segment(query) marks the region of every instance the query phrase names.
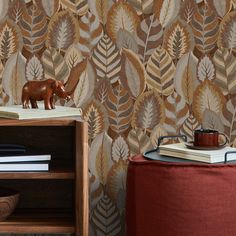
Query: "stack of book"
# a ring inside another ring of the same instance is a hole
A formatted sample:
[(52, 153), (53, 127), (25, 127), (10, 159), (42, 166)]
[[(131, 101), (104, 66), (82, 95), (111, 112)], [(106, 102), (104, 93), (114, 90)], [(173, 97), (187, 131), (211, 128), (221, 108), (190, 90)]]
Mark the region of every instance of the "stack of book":
[(48, 171), (49, 169), (49, 162), (51, 159), (51, 155), (49, 154), (42, 154), (34, 153), (26, 151), (25, 147), (20, 145), (4, 144), (0, 144), (0, 172), (7, 171), (13, 172), (14, 171)]
[[(219, 163), (224, 162), (225, 158), (225, 153), (227, 152), (231, 152), (236, 151), (236, 148), (229, 147), (225, 147), (221, 149), (217, 150), (200, 150), (190, 149), (186, 147), (185, 143), (177, 143), (173, 144), (161, 145), (159, 147), (159, 154), (165, 156), (184, 159), (194, 161), (209, 163)], [(229, 153), (229, 155), (227, 155), (227, 161), (232, 161), (236, 160), (236, 153)]]

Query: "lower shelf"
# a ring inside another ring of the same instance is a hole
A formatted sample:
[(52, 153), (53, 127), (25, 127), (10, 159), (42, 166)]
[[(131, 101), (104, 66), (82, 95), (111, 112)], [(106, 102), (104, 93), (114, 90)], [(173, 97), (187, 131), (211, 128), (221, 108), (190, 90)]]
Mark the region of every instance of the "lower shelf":
[(0, 223), (0, 233), (15, 233), (28, 234), (26, 233), (35, 234), (48, 234), (52, 233), (59, 234), (67, 234), (67, 233), (71, 234), (75, 233), (75, 227), (73, 218), (70, 214), (62, 212), (51, 213), (47, 211), (24, 211), (26, 210), (15, 213), (6, 220)]

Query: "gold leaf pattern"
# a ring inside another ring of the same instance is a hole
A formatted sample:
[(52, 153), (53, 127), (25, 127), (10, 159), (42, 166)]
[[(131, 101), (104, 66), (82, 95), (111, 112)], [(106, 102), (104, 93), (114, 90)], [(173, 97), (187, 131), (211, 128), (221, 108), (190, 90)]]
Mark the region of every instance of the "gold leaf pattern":
[(222, 18), (223, 17), (231, 10), (232, 5), (232, 1), (230, 0), (220, 0), (222, 1), (214, 0), (208, 0), (208, 3), (213, 10), (215, 10), (216, 14), (220, 17)]
[(126, 89), (125, 89), (120, 85), (118, 85), (118, 86), (114, 88), (109, 90), (106, 105), (106, 109), (107, 107), (109, 117), (110, 127), (113, 131), (117, 133), (121, 133), (128, 129), (130, 125), (130, 121), (133, 109), (133, 103), (131, 97)]
[(86, 105), (83, 110), (83, 114), (84, 120), (86, 120), (88, 122), (89, 130), (88, 128), (89, 138), (90, 143), (96, 136), (98, 134), (108, 129), (108, 116), (105, 107), (98, 101), (94, 99), (89, 102)]
[(186, 1), (182, 1), (180, 11), (180, 17), (184, 20), (185, 20), (188, 25), (192, 20), (194, 14), (197, 9), (197, 6), (195, 0), (188, 0)]
[(217, 40), (219, 27), (218, 20), (216, 15), (208, 5), (203, 5), (199, 10), (194, 13), (194, 16), (192, 22), (192, 26), (195, 39), (196, 48), (202, 53), (206, 53), (205, 54), (209, 53), (215, 48), (215, 44)]
[(120, 79), (122, 84), (130, 93), (133, 97), (138, 97), (144, 90), (145, 89), (146, 75), (145, 69), (138, 56), (130, 50), (128, 49), (123, 48), (122, 53), (122, 64), (121, 77)]
[(124, 160), (128, 159), (129, 155), (129, 149), (128, 144), (123, 136), (119, 135), (113, 139), (112, 146), (112, 159), (117, 162), (122, 159), (123, 160)]
[(179, 11), (180, 7), (180, 0), (155, 0), (154, 9), (154, 11), (162, 26), (165, 27), (176, 17)]
[(139, 23), (139, 18), (137, 14), (133, 8), (127, 3), (122, 1), (118, 1), (118, 2), (114, 4), (111, 8), (108, 13), (107, 22), (107, 30), (108, 34), (111, 38), (111, 39), (115, 41), (117, 33), (120, 29), (124, 29), (128, 31), (133, 34), (136, 33), (136, 29)]
[(48, 32), (46, 44), (47, 47), (51, 47), (61, 49), (66, 49), (72, 44), (78, 41), (79, 34), (78, 29), (79, 28), (78, 23), (73, 14), (68, 11), (69, 10), (65, 10), (55, 14), (54, 15), (51, 19), (48, 28)]
[(196, 88), (199, 83), (196, 75), (198, 59), (192, 54), (194, 53), (189, 53), (185, 55), (184, 55), (178, 62), (177, 64), (175, 78), (174, 82), (176, 91), (177, 91), (180, 96), (185, 98), (186, 103), (191, 104), (193, 99), (193, 94)]
[(6, 19), (0, 26), (0, 56), (2, 59), (6, 59), (8, 58), (13, 54), (22, 49), (22, 38), (19, 27), (13, 21), (9, 19)]
[(131, 124), (133, 128), (139, 128), (151, 130), (155, 127), (156, 124), (161, 124), (164, 122), (165, 116), (164, 106), (163, 102), (161, 98), (155, 90), (151, 90), (151, 91), (146, 92), (138, 97), (134, 105), (134, 110)]
[(231, 12), (225, 16), (221, 22), (220, 26), (218, 39), (217, 44), (219, 48), (224, 47), (222, 48), (227, 48), (232, 49), (236, 47), (236, 11), (233, 11)]
[(128, 0), (127, 2), (131, 4), (134, 8), (136, 11), (138, 15), (142, 15), (143, 13), (146, 14), (151, 14), (153, 11), (153, 7), (154, 1), (152, 0)]
[(167, 129), (169, 134), (178, 134), (180, 128), (184, 122), (189, 116), (189, 110), (184, 98), (183, 98), (175, 92), (174, 93), (167, 97), (164, 104), (165, 106), (165, 111), (166, 115), (164, 127), (166, 131)]
[(60, 0), (61, 3), (63, 7), (69, 9), (74, 13), (80, 15), (78, 16), (82, 16), (87, 13), (88, 9), (88, 4), (87, 0)]
[(47, 23), (46, 16), (42, 10), (40, 9), (38, 5), (32, 5), (25, 11), (24, 11), (21, 17), (20, 24), (21, 29), (23, 37), (24, 47), (27, 50), (31, 53), (35, 53), (40, 51), (44, 46), (45, 41), (47, 33)]
[(154, 88), (161, 94), (167, 96), (171, 94), (173, 92), (174, 88), (173, 80), (175, 72), (175, 66), (170, 56), (166, 50), (160, 46), (154, 51), (154, 52), (147, 62), (147, 69), (146, 67), (147, 75), (147, 83), (149, 88)]
[(129, 133), (127, 138), (128, 146), (129, 144), (130, 154), (132, 156), (137, 155), (151, 149), (152, 147), (150, 140), (146, 133), (140, 129), (131, 129)]
[(182, 57), (182, 56), (188, 52), (193, 50), (194, 45), (193, 41), (194, 41), (191, 28), (189, 27), (187, 23), (180, 19), (176, 19), (171, 25), (166, 28), (163, 42), (163, 46), (168, 52), (174, 61), (176, 61)]
[(80, 18), (79, 25), (80, 38), (79, 39), (79, 47), (81, 51), (84, 56), (90, 56), (90, 55), (92, 52), (93, 47), (97, 45), (98, 41), (103, 37), (103, 31), (102, 26), (101, 26), (99, 21), (96, 16), (89, 12)]
[(236, 70), (236, 59), (231, 52), (230, 54), (226, 48), (219, 48), (215, 53), (213, 59), (216, 69), (216, 77), (214, 81), (215, 84), (220, 87), (224, 95), (233, 94), (235, 94), (236, 90), (235, 76)]
[(127, 160), (120, 160), (114, 164), (108, 174), (108, 184), (107, 182), (108, 189), (108, 194), (115, 202), (117, 199), (117, 197), (120, 190), (126, 190), (126, 179), (128, 163)]
[(212, 60), (208, 55), (204, 55), (199, 61), (198, 65), (197, 66), (197, 76), (200, 81), (204, 81), (205, 79), (212, 80), (215, 78), (215, 74), (216, 72), (215, 67)]
[(202, 119), (202, 115), (206, 108), (207, 109), (213, 111), (219, 114), (223, 108), (224, 107), (225, 99), (220, 89), (214, 85), (211, 81), (207, 80), (206, 80), (200, 84), (197, 88), (194, 93), (193, 107), (193, 111), (195, 116), (200, 123), (201, 123)]
[[(10, 2), (9, 3), (8, 14), (9, 18), (11, 18), (14, 22), (18, 24), (20, 22), (22, 14), (26, 11), (26, 6), (24, 1), (20, 0), (14, 0)], [(0, 15), (2, 15), (1, 12)]]

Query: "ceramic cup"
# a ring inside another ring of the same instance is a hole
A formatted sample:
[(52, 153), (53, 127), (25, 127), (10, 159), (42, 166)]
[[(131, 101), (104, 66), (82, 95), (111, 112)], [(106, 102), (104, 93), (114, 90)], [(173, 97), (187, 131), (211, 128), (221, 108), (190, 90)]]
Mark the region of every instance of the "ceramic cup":
[[(228, 141), (226, 135), (217, 131), (218, 130), (204, 129), (194, 130), (194, 146), (209, 147), (213, 147), (224, 146), (227, 142)], [(223, 143), (219, 143), (219, 136), (223, 136), (225, 140), (224, 141)]]

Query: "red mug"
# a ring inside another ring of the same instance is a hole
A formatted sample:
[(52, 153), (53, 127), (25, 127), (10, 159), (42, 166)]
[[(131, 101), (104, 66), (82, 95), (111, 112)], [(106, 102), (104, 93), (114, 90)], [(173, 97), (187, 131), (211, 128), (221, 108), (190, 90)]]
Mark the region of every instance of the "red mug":
[[(228, 140), (225, 134), (221, 133), (216, 130), (206, 129), (200, 129), (194, 131), (194, 146), (207, 147), (217, 147), (224, 146), (228, 141)], [(224, 141), (223, 143), (219, 143), (219, 136), (223, 136), (225, 140)]]

